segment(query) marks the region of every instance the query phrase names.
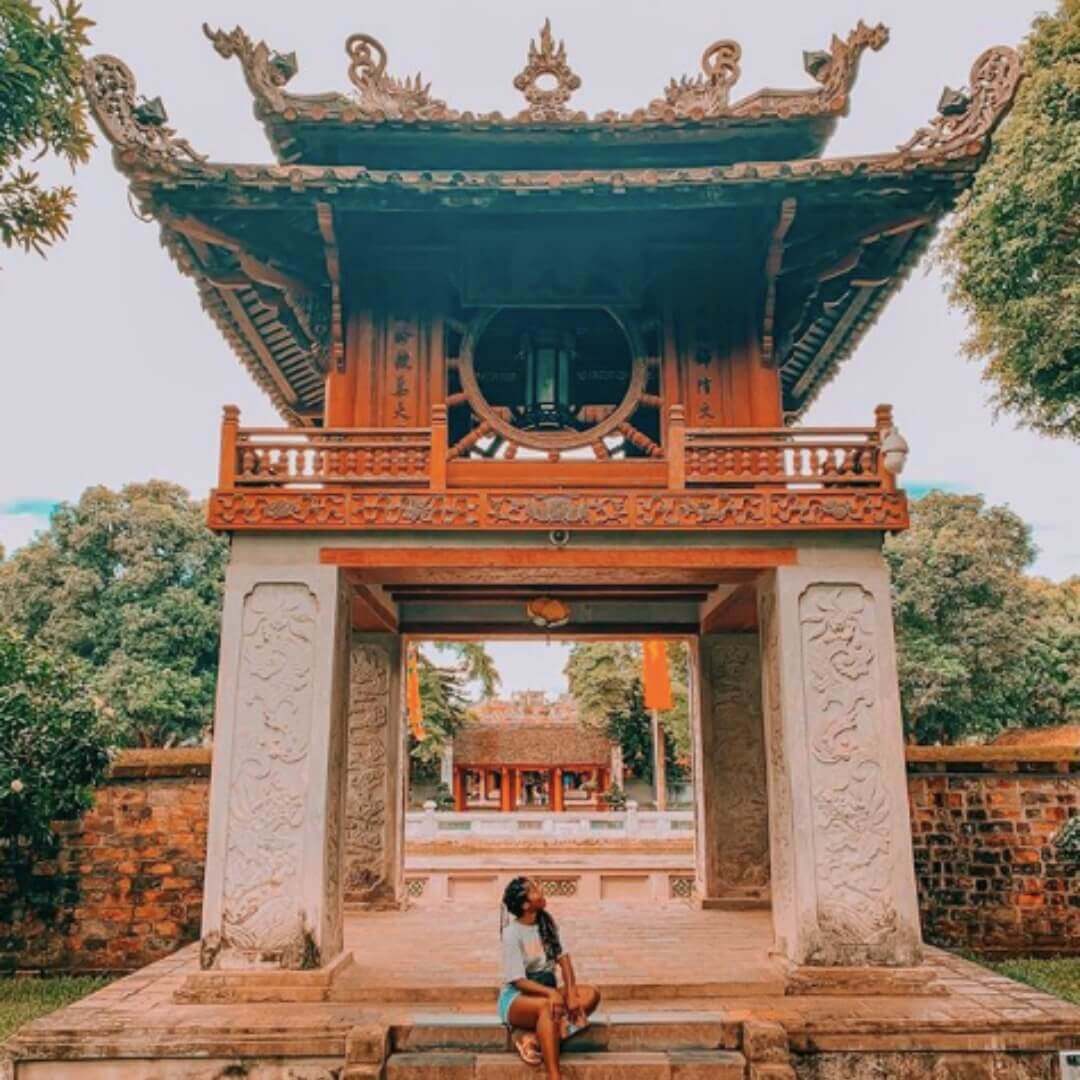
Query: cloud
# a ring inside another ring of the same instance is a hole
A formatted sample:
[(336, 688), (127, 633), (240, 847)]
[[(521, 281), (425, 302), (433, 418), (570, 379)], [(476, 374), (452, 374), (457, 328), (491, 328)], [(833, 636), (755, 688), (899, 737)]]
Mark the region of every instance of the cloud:
[(7, 555), (31, 540), (36, 533), (48, 526), (50, 515), (60, 503), (56, 500), (40, 497), (25, 497), (12, 499), (0, 504), (0, 545)]
[(25, 498), (17, 498), (5, 503), (0, 503), (0, 515), (27, 515), (48, 518), (59, 504), (57, 500), (38, 497), (29, 497)]
[(916, 500), (934, 491), (949, 493), (961, 493), (963, 489), (961, 485), (945, 482), (928, 482), (924, 483), (904, 484), (903, 489), (912, 500)]

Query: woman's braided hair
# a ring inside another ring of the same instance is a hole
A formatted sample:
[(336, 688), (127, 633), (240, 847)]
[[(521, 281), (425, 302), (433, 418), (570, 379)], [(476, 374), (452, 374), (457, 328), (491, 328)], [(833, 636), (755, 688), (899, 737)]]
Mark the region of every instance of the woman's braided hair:
[[(500, 913), (500, 938), (505, 924), (503, 910), (516, 918), (522, 914), (527, 900), (529, 879), (523, 875), (511, 880), (505, 888)], [(561, 956), (563, 951), (556, 922), (546, 910), (539, 910), (537, 914), (537, 926), (546, 957), (550, 961), (555, 961)]]

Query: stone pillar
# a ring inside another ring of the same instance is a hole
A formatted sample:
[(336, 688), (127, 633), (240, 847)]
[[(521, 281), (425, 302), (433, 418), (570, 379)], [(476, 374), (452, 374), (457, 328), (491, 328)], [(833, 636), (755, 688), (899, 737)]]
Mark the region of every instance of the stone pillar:
[(217, 698), (201, 958), (203, 968), (240, 969), (274, 968), (307, 969), (328, 965), (343, 949), (342, 852), (347, 661), (348, 601), (337, 568), (308, 565), (231, 565), (226, 576)]
[(815, 564), (778, 568), (758, 590), (768, 771), (773, 914), (778, 950), (799, 965), (908, 965), (920, 961), (921, 942), (912, 853), (888, 574), (880, 555), (855, 557), (840, 551), (815, 553)]
[(453, 757), (453, 740), (448, 740), (444, 747), (441, 757), (440, 764), (440, 783), (444, 784), (447, 788), (452, 790), (454, 772)]
[(624, 787), (624, 765), (621, 745), (613, 745), (611, 752), (611, 769), (612, 785), (619, 787), (621, 791)]
[(351, 636), (348, 713), (345, 858), (345, 899), (377, 907), (399, 907), (404, 897), (404, 830), (407, 777), (407, 752), (402, 703), (402, 645), (399, 635), (354, 632)]
[(761, 699), (760, 651), (757, 633), (730, 633), (704, 636), (700, 639), (697, 684), (700, 700), (695, 727), (694, 768), (697, 893), (704, 906), (720, 906), (725, 902), (763, 900), (768, 896), (769, 870), (768, 800), (764, 732)]

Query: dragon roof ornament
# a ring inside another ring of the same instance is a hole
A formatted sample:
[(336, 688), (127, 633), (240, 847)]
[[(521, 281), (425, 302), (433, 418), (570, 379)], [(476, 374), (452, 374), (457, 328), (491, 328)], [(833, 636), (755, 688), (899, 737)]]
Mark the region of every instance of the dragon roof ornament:
[(844, 40), (834, 35), (829, 49), (804, 53), (804, 67), (820, 86), (811, 90), (762, 90), (730, 105), (729, 94), (739, 76), (740, 45), (726, 38), (712, 43), (702, 55), (702, 74), (671, 79), (661, 97), (630, 113), (608, 110), (591, 118), (570, 108), (569, 99), (581, 85), (581, 79), (568, 65), (564, 43), (554, 39), (549, 19), (530, 43), (525, 68), (514, 78), (514, 86), (523, 93), (529, 105), (510, 119), (497, 112), (478, 114), (451, 109), (444, 101), (431, 97), (430, 86), (419, 75), (401, 80), (387, 72), (388, 50), (369, 34), (353, 34), (347, 39), (348, 75), (356, 95), (333, 93), (298, 96), (284, 89), (297, 70), (296, 53), (275, 53), (263, 42), (254, 43), (239, 26), (228, 32), (202, 27), (222, 57), (239, 57), (260, 118), (277, 115), (287, 120), (383, 121), (408, 120), (504, 125), (547, 123), (635, 124), (714, 119), (835, 115), (845, 112), (862, 53), (868, 48), (877, 52), (889, 39), (886, 26), (859, 23)]
[(985, 147), (985, 142), (1008, 111), (1022, 76), (1021, 60), (1018, 51), (1004, 46), (994, 46), (984, 51), (976, 60), (970, 72), (968, 89), (958, 91), (946, 86), (938, 103), (938, 115), (897, 148), (901, 154), (932, 155), (942, 159), (979, 154)]
[(165, 167), (184, 159), (197, 163), (207, 161), (206, 157), (198, 154), (187, 140), (178, 136), (175, 130), (167, 125), (168, 116), (161, 99), (136, 98), (136, 81), (130, 69), (118, 58), (102, 53), (87, 62), (83, 74), (83, 84), (91, 110), (100, 127), (119, 155), (133, 155), (144, 161)]

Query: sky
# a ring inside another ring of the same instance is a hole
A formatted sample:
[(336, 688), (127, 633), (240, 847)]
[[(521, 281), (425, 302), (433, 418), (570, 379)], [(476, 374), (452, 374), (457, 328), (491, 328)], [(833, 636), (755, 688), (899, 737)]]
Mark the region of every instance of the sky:
[[(860, 18), (889, 25), (892, 39), (881, 53), (864, 55), (849, 117), (842, 120), (826, 155), (887, 151), (932, 116), (942, 85), (964, 85), (973, 59), (990, 44), (1017, 44), (1043, 5), (1019, 0), (856, 0), (759, 0), (721, 5), (712, 0), (544, 0), (540, 3), (481, 0), (409, 0), (363, 5), (330, 0), (190, 0), (172, 5), (134, 0), (84, 0), (85, 13), (96, 21), (92, 51), (117, 54), (134, 70), (141, 94), (163, 97), (172, 124), (201, 152), (221, 161), (269, 161), (271, 156), (237, 62), (220, 59), (200, 30), (202, 21), (227, 29), (238, 23), (282, 52), (297, 50), (301, 70), (289, 89), (300, 93), (348, 89), (343, 41), (354, 31), (372, 33), (387, 47), (392, 74), (423, 73), (435, 94), (461, 110), (517, 112), (523, 102), (511, 84), (544, 17), (549, 17), (583, 83), (572, 104), (591, 113), (610, 108), (628, 111), (658, 96), (671, 75), (695, 74), (703, 49), (717, 38), (735, 38), (743, 48), (737, 98), (762, 86), (805, 87), (801, 51), (826, 47), (833, 31), (843, 36)], [(277, 425), (280, 421), (198, 305), (194, 285), (180, 275), (158, 243), (157, 226), (136, 220), (102, 137), (91, 161), (74, 175), (49, 161), (37, 164), (45, 178), (74, 185), (79, 201), (69, 237), (45, 259), (0, 249), (0, 391), (6, 403), (0, 438), (0, 541), (9, 552), (43, 526), (55, 501), (76, 499), (87, 486), (160, 478), (176, 481), (202, 498), (214, 482), (221, 405), (238, 404), (246, 425)], [(888, 401), (911, 448), (904, 484), (913, 493), (931, 488), (982, 493), (991, 503), (1008, 505), (1032, 526), (1040, 554), (1033, 571), (1056, 579), (1080, 572), (1080, 447), (1020, 430), (1007, 417), (995, 420), (978, 366), (961, 357), (966, 320), (947, 304), (942, 277), (923, 263), (804, 418), (811, 425), (870, 425), (875, 404)], [(560, 691), (565, 648), (506, 644), (495, 647), (507, 690), (534, 687)]]

